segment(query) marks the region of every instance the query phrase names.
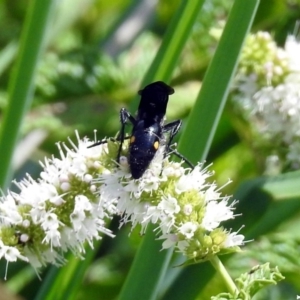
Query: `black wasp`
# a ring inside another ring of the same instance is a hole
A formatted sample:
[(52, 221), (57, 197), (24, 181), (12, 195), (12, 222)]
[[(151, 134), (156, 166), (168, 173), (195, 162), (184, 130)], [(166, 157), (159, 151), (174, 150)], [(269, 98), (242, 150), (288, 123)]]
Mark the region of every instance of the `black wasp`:
[[(121, 130), (117, 139), (120, 143), (117, 160), (118, 162), (119, 160), (124, 139), (130, 138), (128, 160), (132, 177), (136, 179), (140, 178), (144, 173), (153, 159), (160, 146), (165, 146), (165, 155), (171, 151), (176, 155), (185, 160), (186, 163), (193, 168), (193, 165), (179, 153), (175, 150), (171, 150), (171, 144), (174, 137), (180, 129), (182, 122), (181, 120), (177, 120), (164, 125), (164, 122), (169, 95), (174, 94), (174, 89), (161, 81), (157, 81), (148, 85), (143, 89), (138, 92), (141, 98), (136, 117), (133, 117), (124, 107), (120, 111)], [(130, 136), (125, 136), (125, 126), (129, 121), (133, 126), (133, 128)], [(89, 147), (91, 147), (107, 142), (105, 141), (100, 141)], [(168, 134), (168, 140), (166, 140), (166, 134)]]

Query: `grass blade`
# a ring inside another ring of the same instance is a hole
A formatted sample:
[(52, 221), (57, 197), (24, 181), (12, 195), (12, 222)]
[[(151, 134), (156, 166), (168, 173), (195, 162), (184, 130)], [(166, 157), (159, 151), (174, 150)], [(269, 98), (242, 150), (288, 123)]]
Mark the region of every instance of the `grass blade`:
[[(206, 75), (196, 103), (189, 117), (188, 122), (178, 146), (180, 152), (187, 156), (193, 162), (205, 159), (209, 150), (215, 131), (227, 97), (230, 84), (238, 62), (239, 55), (245, 39), (251, 27), (259, 2), (259, 0), (236, 0), (233, 6), (217, 49)], [(183, 299), (187, 300), (196, 298), (200, 291), (208, 282), (214, 273), (209, 263), (206, 263), (189, 266), (184, 268), (171, 287), (164, 295), (162, 299)]]
[(35, 0), (30, 2), (25, 22), (24, 29), (22, 33), (20, 49), (16, 65), (10, 80), (8, 106), (5, 112), (0, 134), (0, 155), (1, 159), (0, 178), (0, 188), (5, 189), (11, 177), (10, 170), (11, 160), (12, 162), (13, 151), (17, 141), (20, 128), (24, 116), (31, 103), (33, 96), (33, 82), (37, 64), (40, 55), (43, 49), (44, 36), (46, 35), (48, 20), (51, 13), (54, 1), (50, 0), (39, 1)]
[(221, 115), (228, 95), (230, 84), (235, 72), (240, 52), (246, 36), (250, 29), (258, 6), (259, 0), (236, 0), (233, 6), (218, 46), (212, 61), (206, 73), (200, 93), (193, 109), (190, 115), (183, 134), (178, 146), (179, 151), (183, 153), (193, 162), (205, 160), (208, 152)]
[[(161, 242), (156, 241), (152, 226), (149, 226), (145, 235), (142, 243), (137, 253), (129, 274), (121, 292), (119, 299), (156, 299), (160, 283), (163, 279), (166, 269), (171, 257), (172, 251), (160, 251), (161, 247)], [(162, 80), (166, 82), (170, 81), (172, 74), (185, 43), (191, 32), (192, 27), (204, 1), (198, 1), (190, 0), (188, 1), (182, 1), (170, 24), (158, 53), (144, 79), (142, 86), (148, 83), (158, 80)], [(132, 103), (131, 111), (135, 111), (135, 107), (136, 101)]]

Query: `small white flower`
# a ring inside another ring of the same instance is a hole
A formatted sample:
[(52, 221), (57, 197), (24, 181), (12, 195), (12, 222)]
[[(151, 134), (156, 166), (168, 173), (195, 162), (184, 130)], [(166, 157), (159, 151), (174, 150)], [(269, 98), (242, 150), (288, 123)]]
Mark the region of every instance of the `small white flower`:
[(185, 254), (185, 252), (187, 248), (189, 245), (188, 241), (184, 240), (180, 240), (182, 241), (178, 241), (177, 246), (177, 247), (180, 252)]
[(244, 236), (235, 232), (228, 234), (227, 237), (227, 238), (224, 243), (224, 246), (229, 248), (231, 247), (244, 245)]
[(45, 243), (50, 244), (51, 246), (51, 250), (53, 250), (53, 247), (59, 247), (61, 246), (60, 242), (61, 236), (60, 232), (57, 229), (53, 228), (45, 231), (46, 235), (42, 242)]
[(228, 204), (228, 198), (227, 200), (226, 198), (221, 201), (209, 201), (206, 207), (206, 212), (203, 220), (202, 225), (206, 230), (211, 231), (219, 226), (221, 222), (228, 220), (233, 218), (233, 214), (232, 209)]
[(22, 222), (22, 226), (25, 228), (28, 228), (30, 225), (30, 221), (29, 220), (25, 220)]
[(141, 190), (148, 192), (150, 192), (153, 190), (157, 190), (157, 189), (159, 186), (160, 180), (158, 176), (155, 176), (150, 173), (152, 172), (147, 172), (147, 170), (141, 180), (140, 186)]
[(84, 181), (88, 183), (92, 181), (93, 180), (93, 176), (90, 174), (85, 174), (84, 177)]
[(186, 204), (183, 209), (184, 214), (186, 215), (190, 215), (192, 213), (193, 209), (192, 205), (190, 204)]
[(29, 238), (30, 237), (26, 234), (21, 234), (20, 237), (20, 242), (24, 243), (28, 242)]
[(165, 234), (161, 235), (159, 239), (164, 239), (164, 241), (162, 245), (162, 249), (167, 249), (172, 247), (175, 246), (178, 241), (178, 239), (177, 235), (173, 234)]
[(61, 196), (64, 196), (62, 195), (51, 199), (51, 202), (56, 206), (61, 206), (64, 202), (65, 204), (65, 202)]
[(51, 212), (46, 212), (43, 216), (41, 223), (41, 227), (46, 231), (50, 229), (55, 229), (55, 230), (59, 228), (61, 222), (59, 222), (57, 215)]
[(119, 161), (119, 162), (121, 166), (125, 166), (128, 167), (129, 166), (127, 157), (125, 156), (120, 156)]
[(28, 260), (28, 258), (22, 255), (21, 254), (19, 250), (15, 247), (8, 246), (4, 245), (2, 241), (0, 239), (0, 260), (3, 256), (8, 262), (14, 262), (18, 259), (20, 259), (27, 262)]
[(207, 186), (206, 181), (207, 178), (211, 176), (211, 174), (205, 171), (208, 169), (202, 169), (202, 165), (198, 165), (190, 172), (180, 177), (180, 178), (176, 184), (176, 192), (179, 194), (183, 192), (185, 192), (192, 189), (199, 190), (199, 191)]
[(168, 165), (168, 164), (163, 168), (162, 172), (162, 176), (165, 177), (170, 177), (174, 176), (175, 177), (179, 177), (183, 175), (184, 173), (184, 169), (181, 165), (181, 163), (175, 163)]
[(168, 233), (172, 231), (175, 225), (176, 219), (175, 215), (162, 215), (160, 219), (160, 223), (159, 226), (160, 230), (164, 233)]
[(77, 232), (82, 229), (83, 220), (84, 220), (86, 216), (84, 212), (84, 211), (77, 210), (72, 213), (71, 212), (70, 218), (71, 222), (76, 233)]
[(1, 214), (0, 217), (2, 222), (4, 223), (8, 223), (13, 222), (14, 224), (18, 224), (22, 222), (23, 220), (22, 216), (20, 214), (17, 209), (17, 205), (12, 193), (9, 193), (6, 198), (7, 201), (3, 202), (0, 202), (0, 210)]
[(207, 189), (205, 192), (205, 201), (208, 202), (212, 200), (220, 199), (220, 193), (221, 195), (220, 191), (217, 191), (216, 189), (217, 187), (215, 183), (212, 183)]
[(172, 197), (169, 194), (168, 196), (163, 198), (162, 200), (158, 205), (158, 209), (162, 210), (163, 211), (167, 214), (176, 214), (180, 211), (180, 207), (176, 198)]
[(184, 224), (178, 228), (179, 232), (184, 235), (187, 239), (191, 239), (194, 235), (195, 231), (196, 231), (198, 226), (195, 224), (191, 222), (188, 222)]
[(285, 48), (286, 55), (288, 58), (289, 66), (289, 70), (290, 68), (291, 72), (300, 72), (300, 61), (299, 57), (300, 49), (300, 44), (298, 39), (293, 35), (289, 35), (286, 40), (284, 50)]
[(91, 211), (92, 209), (93, 208), (91, 203), (88, 198), (84, 195), (79, 195), (75, 196), (75, 206), (74, 211)]
[(122, 188), (125, 192), (129, 192), (131, 196), (132, 197), (139, 198), (141, 196), (143, 189), (142, 191), (143, 186), (141, 186), (140, 182), (142, 181), (136, 180), (130, 180), (127, 185)]
[(62, 182), (62, 185), (61, 183), (60, 187), (63, 192), (66, 192), (70, 190), (71, 186), (72, 185), (68, 182)]

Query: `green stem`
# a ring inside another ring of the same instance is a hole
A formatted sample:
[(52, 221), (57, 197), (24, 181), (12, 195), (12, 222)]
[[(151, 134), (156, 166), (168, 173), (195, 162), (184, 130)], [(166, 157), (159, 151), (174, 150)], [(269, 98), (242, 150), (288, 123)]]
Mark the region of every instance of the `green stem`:
[(19, 131), (25, 114), (30, 106), (33, 97), (34, 87), (34, 78), (38, 60), (41, 53), (44, 47), (44, 37), (46, 36), (49, 17), (52, 11), (52, 7), (55, 1), (51, 0), (33, 0), (30, 3), (26, 17), (24, 28), (22, 34), (18, 58), (10, 80), (9, 87), (8, 105), (6, 108), (1, 126), (0, 139), (0, 155), (1, 159), (0, 178), (0, 188), (5, 189), (11, 177), (10, 171), (10, 167), (13, 155), (13, 151), (18, 139)]
[(229, 291), (233, 296), (238, 290), (234, 282), (224, 266), (218, 256), (214, 256), (210, 261), (212, 265), (217, 272), (223, 279)]

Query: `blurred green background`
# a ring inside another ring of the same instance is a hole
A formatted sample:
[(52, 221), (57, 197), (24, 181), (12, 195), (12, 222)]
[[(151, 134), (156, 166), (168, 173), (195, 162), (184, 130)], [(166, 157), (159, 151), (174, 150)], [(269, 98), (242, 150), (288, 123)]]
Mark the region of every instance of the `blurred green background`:
[[(45, 40), (45, 49), (38, 64), (33, 102), (23, 122), (20, 138), (14, 159), (14, 178), (21, 179), (27, 172), (36, 178), (40, 172), (39, 161), (45, 156), (59, 156), (55, 142), (74, 139), (74, 129), (78, 130), (81, 137), (86, 136), (94, 139), (94, 128), (98, 139), (115, 136), (119, 129), (119, 109), (126, 106), (133, 114), (138, 104), (137, 91), (141, 88), (141, 83), (156, 54), (171, 19), (181, 1), (129, 0), (102, 1), (98, 0), (65, 0), (59, 2), (55, 7)], [(223, 0), (210, 0), (205, 2), (185, 46), (171, 82), (176, 92), (170, 98), (167, 114), (167, 120), (183, 119), (184, 123), (195, 101), (205, 73), (213, 55), (233, 1)], [(280, 228), (272, 227), (268, 236), (263, 236), (258, 244), (250, 245), (240, 258), (229, 262), (236, 276), (256, 263), (270, 261), (279, 266), (288, 280), (262, 295), (258, 299), (296, 299), (296, 293), (300, 294), (299, 235), (294, 218), (290, 218)], [(122, 228), (115, 239), (104, 238), (82, 282), (75, 299), (115, 299), (121, 288), (141, 239), (136, 231), (128, 238), (130, 228)], [(225, 188), (225, 193), (232, 194), (243, 181), (260, 175), (261, 167), (255, 164), (254, 154), (235, 131), (232, 108), (228, 103), (221, 119), (206, 162), (214, 162), (215, 180), (222, 186), (230, 177), (234, 182)], [(19, 45), (19, 40), (30, 0), (0, 0), (0, 121), (7, 103), (8, 86)], [(278, 44), (283, 45), (287, 35), (294, 32), (296, 22), (300, 17), (300, 0), (262, 0), (251, 31), (263, 30), (271, 32)], [(1, 286), (0, 299), (34, 299), (37, 292), (36, 287), (42, 285), (31, 268), (21, 263), (9, 264), (8, 281)], [(207, 299), (213, 286), (218, 286), (218, 279), (214, 278), (196, 299)], [(111, 228), (116, 231), (118, 227), (118, 220), (113, 220)], [(1, 262), (0, 277), (4, 276), (5, 262)], [(45, 278), (48, 269), (45, 269), (40, 277)], [(201, 120), (199, 120), (199, 131), (201, 131)]]

